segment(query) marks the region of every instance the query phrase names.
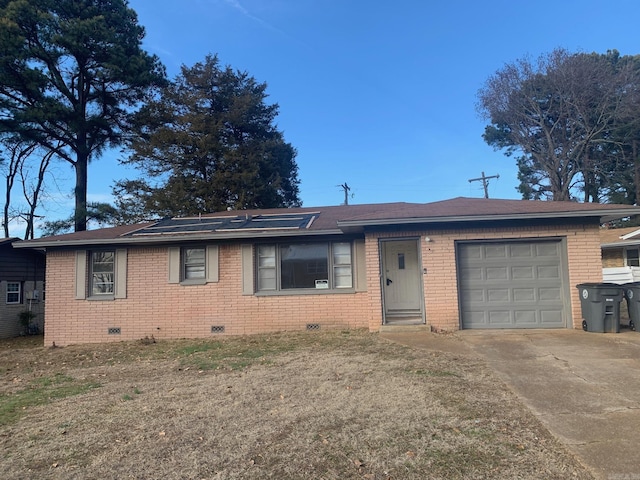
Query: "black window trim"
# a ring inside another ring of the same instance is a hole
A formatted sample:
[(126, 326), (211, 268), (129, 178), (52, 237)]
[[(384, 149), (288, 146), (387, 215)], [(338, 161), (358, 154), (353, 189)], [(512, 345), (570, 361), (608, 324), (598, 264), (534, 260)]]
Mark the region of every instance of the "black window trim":
[[(640, 251), (639, 247), (630, 247), (625, 249), (624, 256), (625, 266), (637, 267), (640, 266)], [(629, 251), (633, 251), (637, 254), (636, 255), (635, 259), (638, 261), (639, 265), (629, 265), (629, 261), (628, 254)]]

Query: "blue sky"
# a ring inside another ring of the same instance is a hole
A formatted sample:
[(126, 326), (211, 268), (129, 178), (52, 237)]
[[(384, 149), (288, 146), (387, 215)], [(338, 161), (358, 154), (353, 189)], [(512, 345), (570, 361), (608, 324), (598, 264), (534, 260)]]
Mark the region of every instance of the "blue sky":
[[(542, 0), (537, 2), (454, 0), (437, 2), (425, 0), (129, 0), (147, 33), (143, 47), (159, 56), (173, 78), (182, 64), (193, 65), (209, 53), (217, 54), (221, 63), (246, 72), (268, 85), (269, 103), (279, 103), (278, 127), (297, 150), (301, 195), (304, 206), (334, 205), (343, 202), (343, 192), (337, 185), (347, 182), (352, 189), (350, 203), (402, 202), (429, 202), (460, 196), (483, 197), (482, 183), (467, 181), (482, 174), (501, 176), (488, 185), (491, 198), (518, 198), (515, 161), (488, 147), (481, 138), (486, 122), (475, 112), (476, 94), (488, 77), (506, 63), (527, 55), (535, 57), (561, 46), (571, 51), (600, 52), (615, 48), (623, 54), (640, 54), (640, 38), (637, 25), (640, 9), (637, 1)], [(89, 167), (89, 198), (109, 202), (111, 185), (115, 180), (136, 175), (134, 171), (118, 166), (116, 153), (94, 161)], [(68, 215), (73, 201), (52, 196), (47, 204), (51, 215)], [(57, 182), (63, 193), (71, 192), (73, 171), (61, 164), (57, 174), (70, 180)]]

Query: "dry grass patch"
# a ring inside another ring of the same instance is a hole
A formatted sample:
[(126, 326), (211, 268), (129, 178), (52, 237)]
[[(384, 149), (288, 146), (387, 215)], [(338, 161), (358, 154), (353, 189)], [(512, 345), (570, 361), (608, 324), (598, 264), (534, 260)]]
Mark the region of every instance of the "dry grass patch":
[[(1, 470), (4, 478), (56, 478), (278, 479), (353, 479), (506, 478), (587, 479), (591, 477), (478, 359), (439, 352), (419, 351), (386, 342), (373, 333), (333, 331), (206, 340), (143, 342), (44, 348), (24, 339), (0, 343), (0, 420)], [(23, 400), (36, 390), (38, 399)]]

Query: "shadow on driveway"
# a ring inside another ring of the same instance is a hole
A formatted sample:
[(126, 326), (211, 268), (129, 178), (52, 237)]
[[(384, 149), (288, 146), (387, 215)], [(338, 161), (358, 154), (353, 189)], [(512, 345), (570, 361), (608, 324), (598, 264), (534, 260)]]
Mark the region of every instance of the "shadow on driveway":
[(468, 330), (453, 334), (409, 333), (382, 333), (381, 337), (415, 347), (481, 356), (511, 388), (556, 437), (571, 449), (594, 474), (597, 478), (612, 480), (640, 480), (640, 332), (625, 330), (618, 334), (589, 333), (578, 330), (528, 330), (474, 331)]

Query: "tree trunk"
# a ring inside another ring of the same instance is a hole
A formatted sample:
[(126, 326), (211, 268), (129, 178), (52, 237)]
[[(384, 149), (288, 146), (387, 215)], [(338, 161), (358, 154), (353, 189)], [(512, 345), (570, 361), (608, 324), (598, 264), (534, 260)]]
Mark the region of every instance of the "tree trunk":
[(87, 230), (87, 180), (88, 158), (88, 154), (84, 154), (78, 153), (75, 165), (76, 175), (75, 198), (75, 215), (74, 213), (75, 232)]
[(589, 164), (589, 159), (586, 155), (582, 163), (582, 170), (584, 186), (584, 200), (583, 198), (584, 203), (588, 203), (590, 198), (591, 190), (591, 184), (592, 182), (590, 172), (588, 168)]
[(3, 210), (3, 218), (2, 222), (4, 231), (4, 238), (9, 238), (9, 211), (11, 192), (11, 183), (8, 175), (6, 181), (5, 203)]
[(15, 180), (15, 178), (23, 158), (22, 154), (18, 154), (17, 147), (12, 150), (9, 166), (6, 176), (6, 183), (5, 202), (3, 210), (3, 217), (2, 221), (3, 225), (5, 238), (9, 238), (10, 233), (9, 230), (9, 212), (11, 204), (11, 196), (12, 190)]
[(34, 224), (36, 215), (35, 213), (38, 206), (39, 198), (44, 182), (47, 171), (52, 158), (55, 154), (55, 150), (52, 150), (44, 154), (40, 163), (37, 180), (31, 196), (30, 198), (26, 188), (26, 178), (22, 175), (24, 197), (29, 207), (27, 222), (27, 226), (24, 239), (34, 239), (35, 231)]
[(637, 145), (637, 141), (635, 138), (632, 142), (632, 154), (634, 169), (634, 189), (633, 196), (634, 194), (633, 202), (636, 206), (638, 204), (638, 200), (640, 193), (640, 160), (638, 157)]

